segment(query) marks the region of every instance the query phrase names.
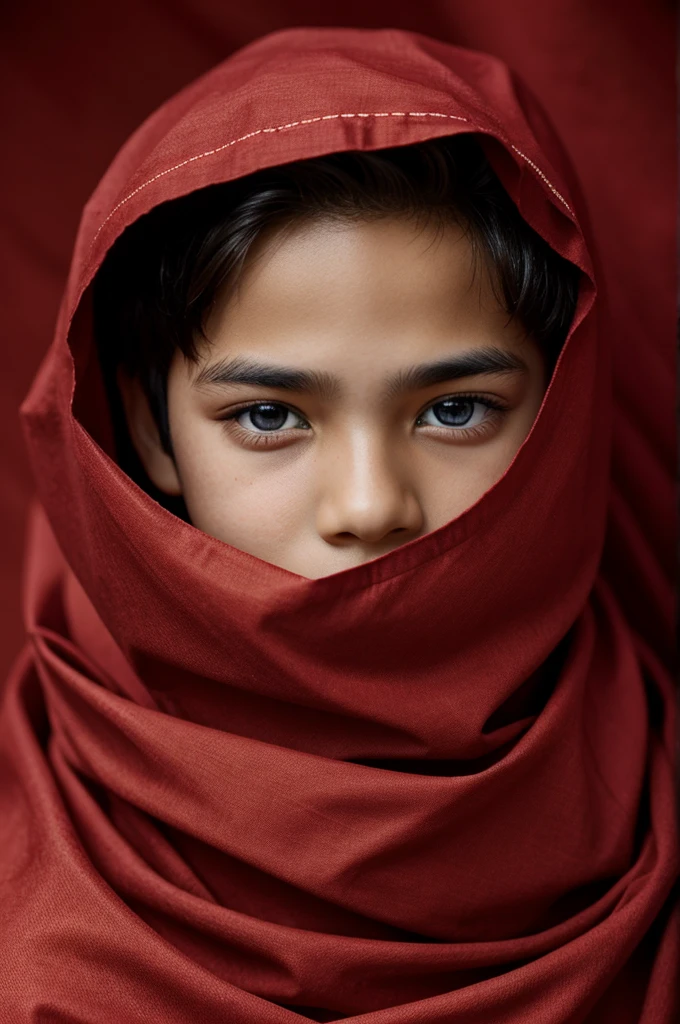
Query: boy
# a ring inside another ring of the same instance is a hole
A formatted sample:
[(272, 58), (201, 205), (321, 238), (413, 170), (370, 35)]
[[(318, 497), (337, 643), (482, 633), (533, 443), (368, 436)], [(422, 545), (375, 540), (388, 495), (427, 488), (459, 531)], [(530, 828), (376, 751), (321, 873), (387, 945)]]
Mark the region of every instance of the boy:
[(519, 216), (472, 136), (457, 136), (390, 151), (342, 154), (277, 168), (168, 203), (135, 224), (114, 247), (95, 285), (99, 345), (111, 383), (121, 360), (124, 372), (118, 374), (132, 440), (149, 481), (162, 495), (183, 496), (191, 523), (215, 537), (303, 576), (318, 578), (377, 556), (443, 525), (473, 504), (505, 471), (530, 429), (575, 309), (578, 269), (555, 253)]
[(296, 30), (264, 38), (233, 57), (160, 110), (125, 146), (86, 209), (56, 338), (22, 411), (41, 501), (32, 526), (25, 604), (30, 641), (9, 682), (0, 720), (3, 920), (0, 929), (9, 1020), (253, 1024), (358, 1019), (364, 1024), (671, 1024), (677, 917), (670, 683), (599, 571), (610, 490), (610, 344), (587, 248), (566, 184), (562, 153), (526, 94), (498, 61), (398, 31)]

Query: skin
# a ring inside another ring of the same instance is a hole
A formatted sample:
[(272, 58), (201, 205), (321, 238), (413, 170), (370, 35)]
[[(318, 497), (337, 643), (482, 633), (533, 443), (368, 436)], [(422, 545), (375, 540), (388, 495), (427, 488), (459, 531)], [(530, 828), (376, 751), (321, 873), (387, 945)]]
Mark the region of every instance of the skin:
[(209, 316), (197, 364), (176, 353), (168, 378), (168, 410), (175, 459), (164, 453), (139, 381), (119, 377), (131, 436), (151, 480), (166, 494), (183, 495), (192, 523), (206, 533), (301, 576), (317, 579), (375, 558), (449, 522), (475, 503), (503, 474), (529, 432), (540, 407), (546, 386), (546, 369), (540, 349), (498, 303), (485, 269), (474, 269), (470, 242), (457, 225), (424, 225), (404, 218), (361, 222), (304, 221), (258, 241), (235, 291), (218, 299)]

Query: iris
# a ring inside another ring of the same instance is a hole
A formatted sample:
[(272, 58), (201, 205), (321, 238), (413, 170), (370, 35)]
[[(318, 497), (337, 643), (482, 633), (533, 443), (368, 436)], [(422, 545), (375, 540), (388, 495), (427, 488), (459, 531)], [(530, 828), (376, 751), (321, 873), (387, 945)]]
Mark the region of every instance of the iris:
[(282, 429), (290, 415), (290, 411), (284, 406), (272, 403), (270, 404), (259, 404), (250, 408), (247, 412), (247, 417), (250, 421), (250, 424), (258, 430), (268, 431)]
[(474, 413), (475, 402), (468, 399), (448, 399), (432, 406), (432, 410), (436, 418), (443, 424), (447, 426), (464, 426), (470, 422)]

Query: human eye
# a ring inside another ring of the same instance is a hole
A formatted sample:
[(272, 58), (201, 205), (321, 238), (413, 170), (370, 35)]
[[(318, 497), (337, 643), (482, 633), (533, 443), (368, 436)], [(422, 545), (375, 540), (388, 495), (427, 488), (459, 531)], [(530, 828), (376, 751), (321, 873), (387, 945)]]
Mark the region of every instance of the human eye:
[(288, 442), (293, 436), (293, 431), (309, 429), (309, 423), (297, 412), (284, 404), (276, 402), (259, 402), (238, 408), (222, 418), (225, 429), (234, 436), (236, 440), (247, 446), (256, 447), (277, 445)]
[(440, 431), (461, 437), (470, 437), (482, 435), (499, 423), (500, 419), (507, 410), (503, 403), (488, 396), (460, 394), (440, 399), (428, 406), (417, 418), (416, 425), (420, 427), (434, 427)]
[(295, 428), (309, 428), (307, 424), (300, 415), (288, 407), (279, 403), (269, 402), (254, 404), (233, 414), (233, 419), (242, 429), (258, 433), (278, 431)]

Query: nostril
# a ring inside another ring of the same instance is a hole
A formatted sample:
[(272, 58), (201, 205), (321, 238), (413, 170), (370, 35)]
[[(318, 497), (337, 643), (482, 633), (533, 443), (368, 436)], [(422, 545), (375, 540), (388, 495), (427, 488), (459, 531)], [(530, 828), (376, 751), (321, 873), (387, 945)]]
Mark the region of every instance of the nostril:
[(358, 533), (350, 531), (340, 531), (334, 534), (332, 539), (336, 542), (356, 544), (358, 542), (378, 543), (388, 537), (391, 537), (397, 534), (410, 534), (415, 531), (407, 527), (395, 527), (373, 538), (369, 538)]

